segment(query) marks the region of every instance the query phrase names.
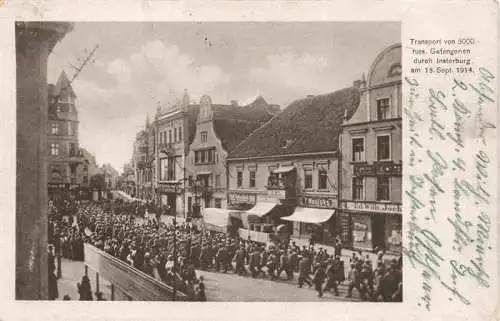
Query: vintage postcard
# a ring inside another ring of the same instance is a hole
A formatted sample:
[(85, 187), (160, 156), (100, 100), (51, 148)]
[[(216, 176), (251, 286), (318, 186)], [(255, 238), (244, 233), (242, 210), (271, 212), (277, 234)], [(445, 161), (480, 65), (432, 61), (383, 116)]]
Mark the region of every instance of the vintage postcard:
[(52, 1), (18, 2), (0, 1), (2, 97), (0, 145), (5, 146), (0, 172), (3, 183), (0, 201), (3, 213), (1, 247), (4, 253), (1, 320), (74, 319), (307, 320), (311, 319), (390, 320), (494, 320), (498, 318), (497, 176), (498, 40), (498, 4), (492, 1), (392, 1), (388, 2), (234, 1), (187, 2), (167, 1), (141, 1), (73, 3)]

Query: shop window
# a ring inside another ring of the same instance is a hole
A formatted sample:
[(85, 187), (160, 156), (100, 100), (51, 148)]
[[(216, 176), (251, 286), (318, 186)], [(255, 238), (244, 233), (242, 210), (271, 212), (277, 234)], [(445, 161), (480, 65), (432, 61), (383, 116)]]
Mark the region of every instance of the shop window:
[(214, 207), (217, 208), (222, 208), (222, 199), (220, 198), (215, 198), (214, 201)]
[(312, 170), (310, 169), (305, 169), (304, 172), (304, 188), (307, 189), (311, 189), (312, 187)]
[(352, 141), (352, 146), (353, 152), (352, 157), (352, 161), (364, 161), (365, 159), (365, 155), (364, 138), (353, 138)]
[(59, 155), (59, 144), (55, 143), (52, 143), (50, 148), (51, 154), (52, 156), (56, 156)]
[(207, 131), (202, 131), (200, 135), (201, 135), (201, 143), (206, 143), (207, 141), (208, 134)]
[(390, 200), (390, 186), (389, 177), (385, 176), (386, 177), (382, 176), (381, 177), (377, 177), (377, 200), (380, 201), (386, 201)]
[(52, 123), (51, 126), (51, 134), (54, 135), (59, 135), (59, 130), (60, 128), (58, 123)]
[(243, 173), (242, 171), (238, 171), (237, 174), (237, 187), (242, 187), (243, 177)]
[(363, 194), (364, 185), (363, 178), (361, 177), (355, 177), (353, 178), (352, 189), (352, 196), (353, 200), (362, 200), (364, 192)]
[(327, 171), (322, 169), (320, 169), (318, 173), (318, 189), (321, 190), (326, 190), (327, 188), (327, 179), (328, 181)]
[(254, 171), (250, 171), (249, 174), (249, 186), (250, 188), (254, 188), (256, 185), (256, 172)]
[(389, 160), (390, 158), (390, 136), (388, 135), (380, 135), (382, 136), (377, 136), (377, 160), (380, 161), (385, 160)]
[(389, 116), (390, 110), (390, 102), (389, 98), (383, 98), (377, 100), (377, 120), (384, 120), (390, 118)]

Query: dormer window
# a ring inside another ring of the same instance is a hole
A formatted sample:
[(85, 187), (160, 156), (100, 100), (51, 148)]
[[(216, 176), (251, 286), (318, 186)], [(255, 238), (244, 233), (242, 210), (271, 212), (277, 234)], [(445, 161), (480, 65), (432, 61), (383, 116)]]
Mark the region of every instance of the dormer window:
[(377, 120), (382, 120), (389, 119), (390, 117), (390, 99), (388, 98), (384, 98), (380, 99), (377, 99)]

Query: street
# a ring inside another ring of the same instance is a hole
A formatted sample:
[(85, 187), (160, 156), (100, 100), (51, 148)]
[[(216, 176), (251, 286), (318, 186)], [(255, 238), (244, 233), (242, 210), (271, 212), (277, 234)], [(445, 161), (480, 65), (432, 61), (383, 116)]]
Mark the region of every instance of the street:
[[(197, 276), (204, 276), (207, 297), (209, 301), (217, 301), (221, 302), (234, 301), (256, 302), (254, 301), (289, 302), (328, 301), (361, 301), (356, 298), (345, 298), (347, 289), (346, 286), (339, 286), (339, 296), (337, 297), (330, 293), (325, 294), (322, 298), (318, 298), (317, 293), (313, 288), (308, 288), (307, 285), (302, 288), (298, 288), (297, 284), (297, 280), (291, 281), (273, 281), (266, 279), (255, 279), (239, 276), (232, 273), (221, 273), (202, 271), (197, 270)], [(78, 300), (79, 297), (76, 284), (80, 282), (85, 270), (85, 266), (83, 262), (62, 259), (62, 278), (58, 280), (59, 296), (60, 301), (66, 293), (70, 296), (72, 300)], [(110, 300), (111, 294), (111, 284), (100, 277), (100, 290), (106, 300)], [(89, 268), (88, 273), (92, 288), (92, 292), (96, 291), (95, 272)], [(126, 296), (117, 289), (115, 289), (115, 299), (118, 301), (128, 300)], [(354, 291), (354, 295), (358, 294)]]

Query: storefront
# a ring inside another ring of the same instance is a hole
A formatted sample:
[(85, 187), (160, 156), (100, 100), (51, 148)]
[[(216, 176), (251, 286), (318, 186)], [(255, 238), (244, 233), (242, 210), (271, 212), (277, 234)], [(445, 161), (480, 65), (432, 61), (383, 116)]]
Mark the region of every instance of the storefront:
[(158, 203), (163, 210), (165, 210), (167, 215), (175, 215), (178, 213), (183, 213), (182, 204), (182, 190), (179, 186), (172, 184), (163, 184), (159, 183), (160, 187), (156, 188), (156, 194), (158, 197)]
[(349, 236), (350, 243), (354, 249), (365, 250), (372, 251), (376, 249), (383, 249), (389, 252), (397, 254), (401, 253), (402, 239), (402, 205), (398, 203), (359, 201), (342, 201), (341, 205), (343, 212), (349, 215), (349, 223), (350, 227)]

